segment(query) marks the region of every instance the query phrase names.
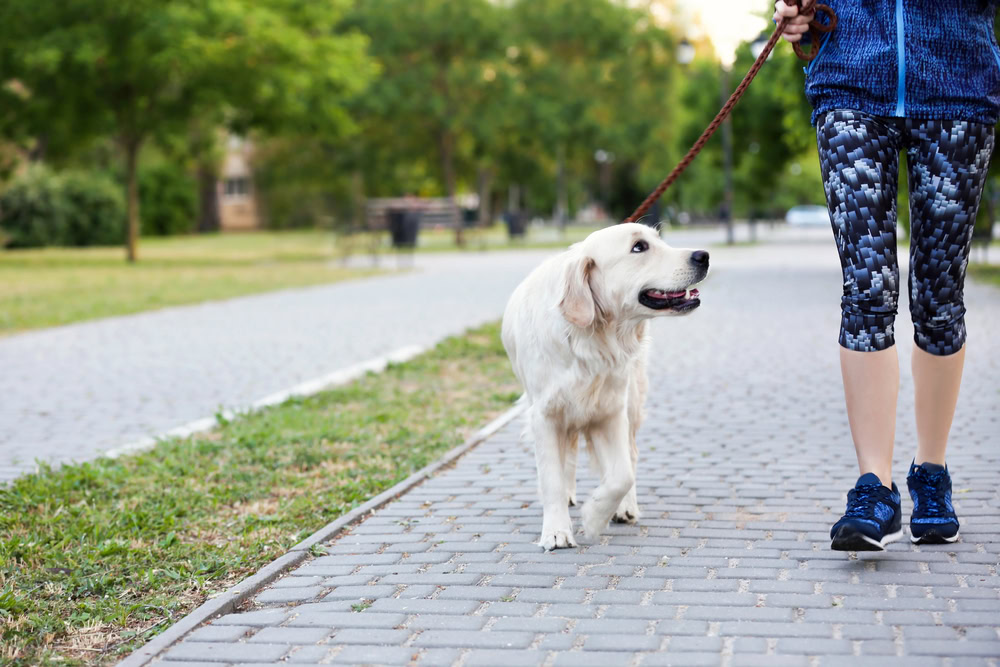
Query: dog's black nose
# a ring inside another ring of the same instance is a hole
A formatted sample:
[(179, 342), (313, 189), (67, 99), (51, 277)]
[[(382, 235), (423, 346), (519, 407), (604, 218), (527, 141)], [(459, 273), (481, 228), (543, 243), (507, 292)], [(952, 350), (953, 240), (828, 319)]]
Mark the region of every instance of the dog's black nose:
[(701, 250), (698, 250), (693, 252), (691, 256), (691, 260), (694, 264), (707, 267), (709, 263), (709, 252)]

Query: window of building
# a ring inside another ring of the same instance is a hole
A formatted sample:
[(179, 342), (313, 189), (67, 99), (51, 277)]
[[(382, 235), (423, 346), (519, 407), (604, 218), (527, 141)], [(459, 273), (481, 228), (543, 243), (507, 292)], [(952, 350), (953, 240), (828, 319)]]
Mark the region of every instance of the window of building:
[(250, 191), (250, 179), (246, 177), (225, 178), (223, 192), (226, 197), (243, 197), (249, 195)]

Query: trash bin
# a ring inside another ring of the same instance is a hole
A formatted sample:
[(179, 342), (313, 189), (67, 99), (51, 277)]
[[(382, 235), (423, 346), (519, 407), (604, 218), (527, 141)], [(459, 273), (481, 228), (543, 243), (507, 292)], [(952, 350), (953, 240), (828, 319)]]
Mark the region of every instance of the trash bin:
[(464, 228), (472, 228), (476, 226), (478, 222), (478, 209), (474, 208), (462, 208), (462, 223)]
[(389, 208), (386, 214), (391, 239), (392, 247), (397, 248), (401, 246), (403, 235), (404, 222), (406, 213), (405, 209), (399, 208)]
[(507, 228), (510, 239), (519, 238), (523, 238), (525, 234), (525, 227), (524, 217), (520, 212), (514, 211), (504, 211), (503, 218)]
[(387, 211), (388, 224), (393, 248), (415, 248), (420, 218), (420, 214), (418, 210), (403, 208), (392, 208)]
[(410, 248), (415, 248), (416, 245), (421, 215), (420, 211), (413, 209), (409, 209), (404, 212), (402, 222), (402, 226), (399, 247)]

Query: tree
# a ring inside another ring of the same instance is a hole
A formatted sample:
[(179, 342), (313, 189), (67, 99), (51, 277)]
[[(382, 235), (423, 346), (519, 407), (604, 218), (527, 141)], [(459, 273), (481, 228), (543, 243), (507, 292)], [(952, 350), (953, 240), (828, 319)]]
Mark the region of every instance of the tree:
[(512, 6), (513, 20), (520, 37), (522, 79), (526, 90), (530, 126), (539, 138), (543, 154), (554, 160), (556, 188), (554, 216), (558, 224), (565, 224), (569, 213), (569, 182), (572, 176), (588, 172), (596, 148), (612, 148), (601, 145), (602, 127), (612, 119), (602, 117), (598, 110), (602, 100), (611, 98), (609, 85), (613, 80), (613, 66), (609, 60), (628, 51), (627, 43), (635, 15), (623, 6), (603, 0), (519, 0)]
[[(360, 0), (345, 25), (358, 28), (371, 38), (371, 52), (381, 65), (382, 75), (358, 106), (368, 118), (368, 137), (378, 137), (394, 145), (394, 152), (405, 152), (415, 159), (418, 153), (437, 153), (444, 195), (451, 198), (455, 197), (458, 178), (456, 164), (459, 158), (460, 145), (469, 130), (463, 123), (462, 108), (477, 95), (484, 82), (484, 64), (504, 54), (500, 19), (502, 8), (486, 0), (382, 0), (374, 3)], [(462, 246), (463, 239), (460, 221), (455, 220), (456, 240)]]
[(16, 81), (24, 90), (19, 106), (27, 119), (14, 129), (21, 135), (48, 136), (47, 127), (60, 129), (56, 136), (78, 142), (101, 131), (115, 135), (125, 166), (128, 217), (126, 246), (128, 261), (135, 261), (139, 226), (138, 163), (142, 147), (149, 139), (185, 132), (195, 118), (226, 119), (228, 110), (235, 125), (273, 128), (309, 116), (312, 125), (328, 129), (345, 127), (349, 120), (336, 103), (365, 84), (373, 69), (363, 53), (367, 41), (358, 34), (339, 34), (334, 30), (345, 8), (345, 0), (323, 0), (309, 3), (275, 0), (6, 0), (0, 8), (0, 44), (5, 44), (0, 61), (0, 82)]

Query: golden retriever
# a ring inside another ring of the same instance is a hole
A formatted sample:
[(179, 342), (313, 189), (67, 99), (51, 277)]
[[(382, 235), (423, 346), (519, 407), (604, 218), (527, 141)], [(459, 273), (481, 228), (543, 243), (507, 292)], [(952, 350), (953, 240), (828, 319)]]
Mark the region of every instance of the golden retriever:
[(599, 535), (612, 517), (619, 522), (635, 523), (639, 516), (635, 485), (637, 457), (636, 434), (641, 422), (648, 385), (645, 368), (649, 342), (646, 323), (652, 317), (688, 314), (700, 305), (698, 290), (688, 290), (707, 276), (709, 255), (703, 250), (672, 249), (648, 226), (628, 222), (596, 231), (564, 252), (543, 262), (514, 290), (503, 316), (502, 341), (528, 400), (528, 430), (533, 434), (543, 518), (539, 545), (547, 550), (576, 546), (568, 506), (575, 505), (577, 443), (580, 435), (585, 439), (590, 461), (601, 481), (581, 511), (583, 531), (590, 540)]

